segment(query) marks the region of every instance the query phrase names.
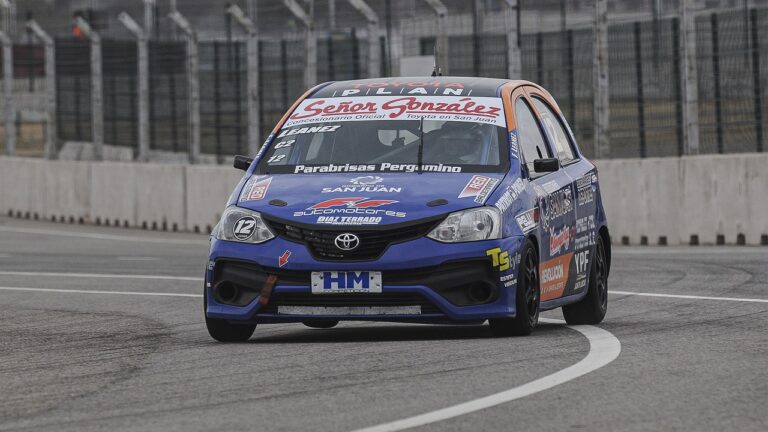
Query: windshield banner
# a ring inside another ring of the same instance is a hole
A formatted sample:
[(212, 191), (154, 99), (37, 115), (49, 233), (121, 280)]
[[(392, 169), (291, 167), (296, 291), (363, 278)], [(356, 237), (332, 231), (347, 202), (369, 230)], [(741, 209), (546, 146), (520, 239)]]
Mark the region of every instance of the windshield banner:
[(418, 96), (398, 97), (379, 97), (325, 98), (306, 99), (299, 105), (286, 122), (284, 128), (313, 123), (382, 120), (421, 120), (457, 121), (489, 124), (506, 128), (506, 125), (501, 98), (487, 97)]

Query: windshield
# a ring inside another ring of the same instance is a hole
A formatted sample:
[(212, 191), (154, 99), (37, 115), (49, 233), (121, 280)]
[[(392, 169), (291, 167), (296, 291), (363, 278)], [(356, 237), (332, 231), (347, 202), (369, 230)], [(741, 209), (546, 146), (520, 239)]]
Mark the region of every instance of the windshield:
[[(443, 105), (418, 103), (411, 105), (412, 110), (406, 109), (387, 114), (386, 109), (391, 98), (352, 98), (341, 113), (334, 112), (340, 110), (340, 105), (329, 104), (327, 100), (308, 100), (299, 106), (276, 136), (257, 168), (259, 174), (300, 173), (380, 172), (417, 172), (420, 159), (422, 172), (505, 172), (508, 164), (506, 133), (500, 99), (492, 98), (432, 98), (464, 101), (465, 110), (458, 113), (449, 110), (461, 105), (447, 103)], [(498, 100), (498, 108), (470, 102), (476, 99)], [(315, 116), (319, 101), (324, 104)]]

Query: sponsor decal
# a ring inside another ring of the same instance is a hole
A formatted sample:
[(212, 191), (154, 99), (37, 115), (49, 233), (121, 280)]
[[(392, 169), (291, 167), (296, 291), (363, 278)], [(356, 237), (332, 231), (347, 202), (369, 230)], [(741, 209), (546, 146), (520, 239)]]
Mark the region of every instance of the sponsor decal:
[(233, 233), (235, 237), (239, 240), (246, 240), (252, 236), (256, 225), (256, 221), (254, 217), (250, 216), (246, 216), (241, 218), (236, 221), (233, 227)]
[(595, 246), (596, 238), (594, 215), (589, 215), (576, 220), (575, 230), (577, 236), (574, 243), (574, 250), (580, 250)]
[[(294, 174), (303, 173), (335, 173), (358, 172), (374, 172), (378, 171), (385, 172), (403, 172), (412, 173), (418, 170), (418, 164), (402, 164), (382, 163), (380, 164), (356, 165), (350, 164), (338, 165), (332, 164), (328, 165), (316, 166), (296, 165), (294, 168)], [(422, 172), (457, 173), (462, 172), (462, 167), (439, 164), (426, 164), (422, 165)]]
[(388, 187), (384, 185), (378, 184), (384, 180), (382, 177), (374, 176), (365, 176), (351, 179), (349, 185), (342, 185), (335, 187), (330, 187), (322, 188), (321, 193), (400, 193), (403, 189), (399, 187)]
[(596, 187), (593, 181), (593, 176), (591, 173), (577, 179), (576, 183), (576, 187), (577, 201), (580, 207), (587, 204), (594, 202), (594, 194)]
[(505, 251), (498, 247), (492, 249), (486, 250), (486, 256), (490, 256), (492, 259), (492, 266), (502, 272), (509, 270), (511, 268), (515, 268), (518, 263), (519, 265), (520, 255), (518, 254), (513, 257), (509, 257), (509, 252)]
[(594, 246), (596, 241), (595, 232), (593, 231), (577, 237), (574, 242), (574, 250), (580, 250), (588, 248)]
[(517, 282), (516, 273), (513, 273), (503, 276), (500, 277), (500, 281), (503, 285), (505, 287), (509, 287), (516, 284)]
[(576, 274), (585, 274), (589, 267), (589, 250), (585, 250), (577, 253), (574, 255), (574, 259), (576, 266)]
[(239, 201), (255, 201), (264, 199), (272, 180), (272, 177), (261, 178), (253, 176), (246, 184), (240, 197)]
[[(334, 132), (341, 128), (341, 125), (335, 125), (331, 126), (324, 126), (306, 127), (295, 129), (288, 129), (282, 130), (278, 136), (278, 138), (282, 138), (290, 136), (306, 134), (324, 133), (329, 132)], [(286, 125), (285, 127), (291, 127)]]
[(350, 85), (350, 88), (334, 92), (333, 96), (354, 96), (377, 95), (382, 96), (400, 94), (441, 95), (459, 96), (471, 93), (471, 89), (467, 89), (463, 83), (422, 82), (371, 82), (369, 83), (355, 83)]
[(283, 267), (288, 263), (289, 259), (289, 257), (293, 254), (288, 250), (286, 250), (282, 255), (278, 257), (278, 261), (279, 267)]
[(509, 132), (509, 139), (512, 158), (519, 159), (519, 151), (516, 130)]
[(516, 220), (522, 232), (526, 234), (536, 228), (538, 224), (538, 209), (534, 208), (520, 214), (516, 216)]
[(577, 292), (581, 291), (586, 285), (587, 283), (587, 279), (585, 274), (581, 279), (582, 280), (577, 280), (577, 281), (574, 287), (574, 291)]
[(343, 198), (335, 198), (318, 203), (310, 207), (303, 211), (294, 212), (294, 217), (311, 216), (355, 215), (372, 217), (381, 215), (393, 217), (404, 218), (407, 213), (389, 210), (377, 209), (380, 207), (398, 203), (399, 201), (393, 200), (373, 199), (358, 197), (347, 197)]
[(565, 226), (559, 232), (554, 228), (550, 228), (549, 234), (550, 256), (554, 256), (564, 251), (569, 250), (574, 233), (574, 228)]
[[(287, 120), (285, 127), (291, 127), (308, 123), (379, 120), (430, 120), (461, 121), (490, 124), (505, 127), (505, 122), (501, 98), (489, 97), (429, 96), (384, 97), (339, 97), (312, 99), (304, 99)], [(300, 128), (295, 134), (317, 132), (299, 132)], [(281, 133), (280, 137), (288, 136)]]
[(381, 177), (377, 176), (362, 176), (364, 177), (359, 177), (351, 179), (350, 183), (358, 185), (371, 185), (380, 183), (385, 180)]
[(576, 233), (579, 234), (587, 232), (595, 229), (594, 215), (591, 215), (576, 219)]
[(573, 195), (571, 187), (567, 187), (550, 194), (540, 200), (541, 216), (542, 225), (546, 229), (548, 229), (551, 223), (557, 219), (573, 211)]
[(213, 270), (214, 268), (214, 260), (213, 262), (212, 260), (208, 262), (208, 264), (207, 269), (209, 270)]
[(543, 188), (545, 192), (550, 194), (558, 190), (560, 187), (556, 181), (552, 180), (543, 184), (542, 187)]
[(461, 198), (474, 197), (474, 202), (481, 204), (484, 203), (488, 196), (499, 181), (498, 179), (477, 175), (476, 175), (471, 178), (458, 197)]
[(510, 185), (496, 202), (495, 205), (503, 213), (517, 200), (520, 195), (525, 189), (524, 182), (519, 177), (515, 182)]
[(356, 216), (319, 216), (316, 223), (320, 224), (335, 225), (377, 225), (382, 221), (382, 217)]
[(271, 133), (259, 149), (253, 160), (259, 161), (267, 149), (270, 142), (272, 142), (273, 138), (275, 137), (275, 133)]
[(556, 258), (546, 261), (540, 265), (541, 283), (540, 282), (541, 294), (541, 300), (544, 301), (555, 299), (561, 297), (565, 289), (568, 278), (569, 266), (573, 253), (568, 253)]

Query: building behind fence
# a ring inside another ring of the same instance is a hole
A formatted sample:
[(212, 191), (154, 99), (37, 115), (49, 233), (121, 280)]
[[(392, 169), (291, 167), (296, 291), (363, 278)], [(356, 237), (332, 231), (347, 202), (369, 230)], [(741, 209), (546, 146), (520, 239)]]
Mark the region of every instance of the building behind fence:
[[(258, 49), (257, 111), (249, 111), (249, 85), (248, 36), (225, 10), (225, 1), (158, 1), (148, 23), (140, 19), (145, 12), (141, 0), (98, 2), (103, 9), (78, 11), (101, 38), (101, 103), (95, 106), (91, 43), (68, 18), (84, 2), (70, 1), (66, 13), (28, 0), (28, 10), (16, 13), (35, 20), (52, 35), (55, 49), (55, 91), (45, 79), (45, 51), (39, 38), (24, 29), (25, 20), (17, 20), (16, 31), (6, 22), (6, 33), (12, 34), (13, 91), (16, 155), (43, 156), (47, 132), (55, 131), (53, 155), (69, 158), (88, 157), (88, 143), (94, 142), (94, 117), (102, 118), (105, 158), (135, 160), (140, 154), (140, 53), (137, 41), (115, 18), (124, 10), (153, 29), (148, 36), (148, 143), (151, 159), (186, 160), (193, 134), (199, 129), (200, 161), (223, 162), (233, 154), (249, 154), (249, 123), (257, 120), (261, 130), (254, 140), (261, 143), (291, 103), (307, 89), (306, 69), (316, 67), (316, 82), (400, 75), (408, 59), (432, 55), (436, 42), (443, 40), (446, 74), (509, 78), (509, 32), (519, 33), (521, 77), (539, 83), (553, 93), (587, 156), (594, 156), (594, 1), (528, 0), (507, 2), (503, 0), (442, 1), (448, 13), (441, 19), (426, 0), (368, 0), (377, 21), (354, 8), (349, 0), (320, 0), (296, 3), (314, 17), (312, 29), (317, 48), (313, 66), (306, 57), (309, 30), (282, 0), (243, 0), (241, 5), (256, 22)], [(610, 110), (609, 147), (601, 158), (680, 156), (689, 151), (684, 142), (681, 34), (678, 2), (611, 0), (608, 35), (609, 104)], [(695, 9), (695, 53), (697, 74), (699, 153), (764, 152), (768, 111), (768, 1), (700, 1)], [(199, 128), (191, 128), (190, 45), (168, 17), (173, 4), (187, 17), (198, 37)], [(47, 129), (50, 102), (55, 102), (55, 129)], [(506, 14), (508, 3), (520, 5), (511, 23)], [(5, 133), (0, 133), (0, 149), (7, 150)], [(6, 103), (0, 103), (3, 119), (10, 114)]]

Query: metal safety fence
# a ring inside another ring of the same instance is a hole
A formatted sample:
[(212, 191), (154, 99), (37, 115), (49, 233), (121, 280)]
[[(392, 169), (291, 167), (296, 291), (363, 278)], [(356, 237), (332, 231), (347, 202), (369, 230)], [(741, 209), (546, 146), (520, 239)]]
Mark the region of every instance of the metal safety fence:
[[(553, 94), (586, 155), (612, 158), (676, 156), (699, 153), (765, 152), (768, 111), (768, 7), (696, 9), (693, 44), (687, 45), (684, 19), (669, 8), (656, 15), (626, 13), (607, 22), (608, 146), (602, 151), (596, 148), (596, 22), (590, 2), (476, 0), (469, 2), (444, 1), (446, 13), (422, 0), (373, 1), (369, 12), (348, 8), (343, 12), (354, 24), (335, 24), (317, 11), (313, 22), (305, 23), (300, 12), (288, 12), (281, 2), (269, 3), (266, 10), (291, 17), (290, 29), (277, 31), (277, 23), (257, 19), (259, 33), (248, 33), (248, 17), (227, 9), (225, 35), (197, 34), (185, 37), (181, 31), (170, 32), (167, 19), (150, 33), (148, 44), (146, 145), (151, 157), (185, 160), (197, 133), (202, 161), (223, 162), (231, 155), (252, 153), (291, 104), (313, 83), (404, 74), (408, 60), (437, 56), (446, 75), (522, 78), (541, 84)], [(103, 145), (113, 147), (127, 159), (141, 159), (141, 41), (125, 33), (105, 31), (99, 41), (101, 85), (94, 87), (93, 41), (83, 36), (55, 38), (55, 118), (55, 135), (56, 153), (66, 152), (75, 143), (92, 143), (98, 119), (102, 120)], [(39, 41), (30, 37), (14, 46), (14, 94), (45, 92), (45, 52)], [(685, 125), (691, 122), (686, 109), (685, 48), (694, 49), (695, 122), (698, 139), (692, 148)], [(315, 7), (331, 7), (331, 0), (316, 0)], [(94, 100), (101, 100), (99, 112), (94, 112)], [(569, 8), (581, 13), (568, 15)]]

